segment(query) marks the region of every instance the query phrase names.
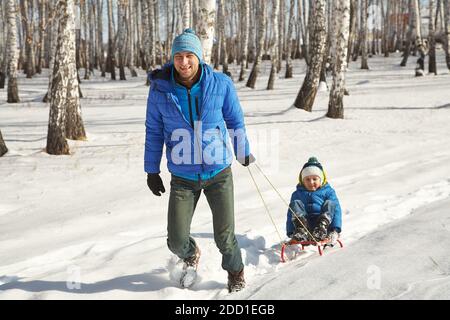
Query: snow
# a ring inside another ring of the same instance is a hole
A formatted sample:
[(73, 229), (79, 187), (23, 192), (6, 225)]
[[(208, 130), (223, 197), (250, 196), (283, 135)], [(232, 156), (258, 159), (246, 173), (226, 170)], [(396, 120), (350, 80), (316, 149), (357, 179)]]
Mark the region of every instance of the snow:
[[(282, 265), (279, 260), (280, 241), (285, 239), (286, 206), (255, 165), (245, 168), (234, 162), (236, 233), (244, 261), (247, 287), (243, 292), (231, 295), (226, 290), (227, 273), (220, 268), (221, 256), (213, 240), (211, 214), (205, 197), (201, 197), (194, 216), (191, 231), (202, 251), (197, 282), (189, 289), (181, 289), (175, 275), (178, 261), (166, 246), (166, 218), (168, 192), (157, 198), (148, 190), (143, 165), (145, 107), (148, 90), (143, 72), (136, 78), (115, 82), (98, 76), (82, 82), (82, 110), (88, 141), (69, 141), (72, 155), (68, 156), (51, 156), (45, 153), (49, 106), (41, 102), (48, 84), (47, 73), (28, 79), (20, 74), (19, 89), (21, 104), (6, 104), (6, 90), (0, 90), (0, 127), (9, 151), (0, 161), (0, 299), (313, 299), (317, 298), (334, 299), (448, 299), (450, 295), (448, 250), (444, 245), (449, 242), (450, 154), (450, 80), (442, 51), (438, 51), (438, 74), (414, 78), (414, 57), (405, 68), (399, 67), (400, 53), (387, 58), (374, 57), (369, 60), (370, 70), (359, 70), (359, 62), (350, 64), (346, 84), (351, 96), (345, 96), (345, 120), (333, 120), (325, 117), (328, 105), (328, 92), (319, 92), (312, 113), (291, 107), (303, 80), (305, 67), (302, 61), (295, 61), (294, 79), (277, 79), (275, 90), (265, 91), (270, 65), (265, 62), (255, 90), (246, 88), (244, 83), (235, 83), (244, 111), (251, 144), (259, 166), (286, 201), (294, 191), (300, 167), (311, 156), (316, 156), (324, 166), (331, 184), (337, 192), (343, 211), (343, 249), (331, 248), (320, 258), (315, 248), (308, 248), (293, 261)], [(252, 173), (268, 206), (271, 217), (266, 212), (248, 171)], [(170, 177), (163, 160), (162, 177), (168, 190)]]

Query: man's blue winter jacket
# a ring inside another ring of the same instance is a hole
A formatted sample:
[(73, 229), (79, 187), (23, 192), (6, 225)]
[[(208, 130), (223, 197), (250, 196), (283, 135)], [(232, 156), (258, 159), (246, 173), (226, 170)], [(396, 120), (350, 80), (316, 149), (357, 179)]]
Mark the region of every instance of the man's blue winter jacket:
[[(327, 200), (331, 201), (333, 204), (334, 216), (328, 230), (335, 230), (340, 233), (342, 224), (342, 216), (340, 204), (334, 189), (327, 183), (316, 191), (308, 191), (302, 184), (298, 184), (295, 192), (291, 195), (290, 206), (291, 210), (295, 207), (294, 202), (300, 200), (303, 204), (307, 214), (306, 217), (307, 218), (309, 227), (315, 226), (318, 217), (327, 209), (324, 205)], [(286, 232), (289, 237), (294, 231), (294, 226), (292, 222), (292, 212), (288, 209), (286, 225)]]
[(228, 145), (228, 129), (233, 143), (235, 156), (244, 157), (250, 154), (249, 145), (245, 130), (243, 113), (233, 84), (230, 78), (224, 74), (213, 72), (212, 68), (202, 63), (202, 76), (200, 82), (202, 93), (201, 99), (195, 99), (195, 112), (199, 117), (200, 121), (194, 121), (184, 116), (171, 79), (172, 64), (168, 64), (150, 74), (151, 85), (147, 103), (146, 124), (146, 137), (144, 159), (144, 165), (146, 173), (159, 173), (163, 147), (165, 143), (168, 169), (172, 174), (200, 174), (221, 169), (226, 165), (231, 164), (233, 156)]

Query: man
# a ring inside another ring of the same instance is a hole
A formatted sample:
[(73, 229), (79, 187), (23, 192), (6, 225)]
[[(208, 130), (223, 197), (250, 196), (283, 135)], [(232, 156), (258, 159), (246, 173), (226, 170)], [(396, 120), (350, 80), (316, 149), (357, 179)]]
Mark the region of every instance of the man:
[(158, 196), (166, 191), (159, 174), (163, 147), (165, 143), (168, 169), (171, 173), (171, 186), (168, 210), (168, 234), (167, 243), (170, 250), (184, 261), (183, 272), (180, 282), (183, 287), (189, 287), (194, 282), (201, 252), (195, 241), (190, 235), (190, 226), (196, 205), (203, 190), (212, 212), (213, 218), (214, 239), (222, 255), (222, 268), (228, 272), (228, 288), (230, 292), (238, 291), (245, 287), (244, 270), (241, 254), (234, 232), (234, 201), (232, 171), (230, 167), (233, 156), (228, 143), (228, 133), (233, 141), (234, 153), (238, 161), (245, 167), (256, 160), (250, 152), (242, 111), (233, 83), (227, 75), (213, 72), (212, 68), (202, 62), (202, 47), (199, 39), (191, 29), (187, 29), (174, 39), (170, 64), (165, 65), (162, 69), (156, 70), (150, 75), (151, 85), (148, 98), (146, 120), (145, 167), (147, 174), (147, 183), (151, 191)]

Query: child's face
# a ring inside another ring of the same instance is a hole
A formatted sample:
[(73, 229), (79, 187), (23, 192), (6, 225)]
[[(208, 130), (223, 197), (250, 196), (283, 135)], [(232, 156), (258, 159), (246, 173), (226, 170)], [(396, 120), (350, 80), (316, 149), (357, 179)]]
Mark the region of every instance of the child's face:
[(315, 191), (321, 187), (321, 181), (320, 177), (316, 175), (311, 175), (313, 176), (308, 176), (303, 179), (303, 183), (305, 187), (308, 191)]

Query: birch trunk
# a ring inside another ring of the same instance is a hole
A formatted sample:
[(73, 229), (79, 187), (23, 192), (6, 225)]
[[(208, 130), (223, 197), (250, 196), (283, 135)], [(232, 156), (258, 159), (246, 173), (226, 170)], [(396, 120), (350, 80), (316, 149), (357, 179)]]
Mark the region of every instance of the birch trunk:
[(190, 27), (191, 8), (190, 1), (191, 0), (182, 0), (182, 30), (186, 30), (185, 29)]
[(278, 53), (277, 51), (279, 39), (278, 26), (279, 16), (280, 0), (273, 0), (272, 12), (273, 32), (273, 37), (271, 41), (269, 50), (272, 64), (268, 82), (267, 86), (267, 90), (273, 90), (274, 88), (275, 79), (277, 75), (278, 57)]
[(18, 10), (17, 9), (15, 0), (7, 0), (6, 13), (8, 28), (7, 46), (8, 50), (8, 67), (7, 74), (8, 78), (8, 82), (7, 103), (16, 103), (20, 101), (18, 92), (17, 77), (18, 52), (16, 42), (17, 35), (16, 20)]
[(203, 61), (207, 64), (211, 64), (212, 51), (214, 36), (214, 31), (216, 12), (216, 0), (199, 0), (199, 10), (197, 22), (198, 22), (197, 27), (198, 32), (197, 33), (200, 39), (202, 45), (203, 51)]
[(6, 9), (4, 2), (0, 3), (0, 15), (1, 19), (0, 24), (1, 29), (0, 34), (0, 89), (3, 89), (5, 86), (7, 67), (7, 31), (8, 28), (6, 22), (6, 12), (5, 7)]
[(259, 24), (258, 29), (258, 45), (257, 52), (253, 66), (248, 80), (246, 86), (254, 89), (259, 71), (263, 53), (264, 47), (264, 42), (266, 25), (265, 12), (265, 1), (259, 2), (259, 11), (257, 20)]
[(361, 26), (362, 30), (361, 45), (361, 52), (362, 50), (361, 57), (361, 69), (369, 69), (368, 62), (367, 37), (368, 29), (367, 31), (368, 25), (367, 26), (368, 11), (368, 7), (367, 0), (362, 0), (361, 7)]
[(94, 16), (95, 8), (95, 1), (93, 0), (88, 0), (88, 7), (89, 35), (89, 69), (91, 76), (93, 73), (94, 68), (98, 68), (98, 66), (95, 59), (96, 54), (95, 53), (96, 48), (95, 41), (95, 18), (94, 20), (95, 14)]
[(129, 67), (131, 74), (132, 77), (137, 77), (137, 73), (135, 67), (135, 42), (136, 26), (134, 22), (135, 18), (137, 21), (137, 15), (136, 11), (135, 0), (129, 0), (129, 13), (130, 17), (128, 20), (128, 28), (130, 48), (130, 52)]
[(143, 68), (147, 70), (148, 72), (150, 69), (151, 61), (150, 54), (151, 56), (150, 49), (151, 43), (149, 27), (148, 8), (148, 2), (148, 0), (141, 1), (141, 10), (142, 32), (142, 39), (143, 44), (142, 55), (142, 62)]
[(119, 0), (118, 3), (118, 12), (117, 10), (118, 16), (118, 34), (119, 62), (119, 74), (120, 80), (126, 80), (125, 71), (125, 60), (126, 40), (126, 36), (125, 29), (127, 24), (126, 19), (126, 9), (128, 4), (126, 0)]
[(22, 23), (24, 23), (25, 35), (25, 48), (26, 64), (26, 68), (25, 72), (27, 76), (25, 78), (31, 78), (35, 73), (34, 53), (33, 40), (33, 33), (34, 33), (32, 21), (32, 17), (29, 13), (29, 0), (22, 0)]
[(344, 118), (344, 109), (343, 100), (345, 88), (345, 76), (347, 64), (348, 44), (350, 21), (350, 0), (336, 0), (334, 9), (336, 14), (335, 45), (335, 60), (333, 64), (333, 80), (330, 95), (327, 117), (334, 118)]
[[(390, 40), (389, 42), (390, 36), (390, 26), (391, 28), (390, 19), (391, 5), (391, 1), (387, 1), (386, 4), (386, 11), (384, 17), (385, 17), (384, 30), (383, 45), (384, 51), (384, 55), (385, 57), (389, 57), (389, 53), (390, 49), (389, 46)], [(383, 8), (383, 2), (382, 0), (381, 5)]]
[(39, 8), (39, 34), (38, 55), (38, 62), (36, 66), (36, 72), (40, 74), (41, 74), (43, 68), (45, 64), (44, 58), (45, 46), (45, 27), (46, 21), (45, 17), (46, 17), (45, 11), (46, 5), (46, 1), (42, 0), (38, 0)]
[(416, 35), (415, 40), (416, 46), (419, 52), (420, 57), (418, 58), (415, 73), (416, 77), (425, 75), (424, 74), (424, 63), (426, 52), (425, 45), (424, 45), (421, 33), (421, 22), (420, 5), (419, 0), (413, 0), (415, 15)]
[(2, 136), (1, 129), (0, 132), (0, 157), (7, 153), (8, 151), (8, 150)]
[(293, 70), (291, 53), (292, 49), (292, 33), (294, 25), (294, 14), (295, 0), (290, 0), (290, 5), (288, 31), (286, 36), (287, 42), (285, 54), (286, 63), (285, 78), (292, 78), (293, 76)]
[(228, 72), (228, 52), (226, 36), (225, 31), (225, 19), (226, 15), (225, 2), (224, 0), (218, 0), (218, 31), (219, 35), (218, 40), (218, 60), (219, 64), (222, 63), (222, 72), (230, 76), (232, 75)]
[(148, 23), (149, 29), (149, 37), (150, 45), (149, 50), (150, 58), (149, 62), (152, 69), (156, 66), (155, 59), (156, 56), (155, 51), (155, 23), (154, 10), (154, 6), (153, 4), (154, 0), (148, 0), (148, 13), (149, 25)]
[[(66, 104), (65, 135), (68, 139), (75, 140), (87, 140), (81, 113), (81, 101), (80, 103), (81, 92), (79, 84), (79, 75), (76, 66), (76, 58), (75, 39), (69, 38), (67, 53), (68, 55), (68, 65), (66, 65), (67, 75), (67, 85)], [(72, 28), (74, 25), (74, 18), (69, 16), (68, 24)], [(68, 0), (68, 9), (69, 15), (74, 15), (73, 9), (70, 9), (69, 2), (73, 2)]]
[(326, 37), (326, 9), (325, 0), (318, 0), (313, 2), (312, 13), (313, 19), (311, 19), (312, 27), (311, 43), (309, 55), (310, 55), (310, 64), (301, 88), (294, 103), (295, 107), (303, 109), (310, 112), (311, 110), (316, 96), (320, 78), (320, 74), (324, 57)]
[(248, 55), (249, 30), (249, 19), (250, 13), (249, 0), (241, 0), (241, 14), (242, 12), (241, 27), (242, 35), (241, 39), (242, 43), (241, 48), (242, 55), (241, 60), (241, 68), (239, 77), (239, 81), (243, 81), (245, 76), (245, 71), (247, 67)]
[(446, 57), (447, 68), (450, 70), (450, 1), (448, 0), (444, 0), (444, 49)]
[(414, 33), (415, 33), (416, 25), (416, 20), (414, 16), (416, 14), (414, 8), (413, 0), (408, 0), (408, 10), (409, 14), (408, 21), (408, 31), (406, 37), (406, 41), (404, 49), (403, 56), (400, 66), (405, 67), (411, 51), (411, 46)]
[(112, 4), (112, 0), (107, 0), (108, 18), (108, 47), (107, 68), (106, 67), (107, 71), (111, 73), (111, 80), (116, 80), (115, 67), (116, 64), (115, 59), (115, 45), (114, 34), (113, 19)]
[(85, 73), (84, 77), (85, 81), (90, 79), (90, 64), (89, 51), (90, 49), (88, 35), (88, 0), (81, 0), (80, 3), (80, 9), (83, 14), (82, 15), (82, 20), (84, 27), (84, 45), (85, 69)]
[(97, 47), (96, 54), (97, 52), (97, 57), (96, 59), (98, 64), (101, 71), (101, 77), (105, 77), (106, 70), (104, 53), (103, 40), (103, 4), (104, 4), (103, 0), (97, 0), (97, 34), (97, 38), (96, 36), (97, 42)]
[(52, 0), (49, 4), (49, 11), (53, 12), (53, 16), (50, 27), (51, 29), (50, 35), (50, 39), (49, 66), (50, 71), (49, 74), (49, 78), (48, 89), (46, 94), (43, 99), (43, 102), (49, 102), (51, 97), (53, 78), (53, 70), (55, 58), (57, 43), (58, 38), (59, 16), (55, 10)]
[(429, 50), (429, 73), (433, 73), (437, 76), (436, 57), (436, 49), (435, 28), (435, 22), (433, 12), (434, 0), (429, 0), (429, 32), (428, 36)]
[(74, 4), (72, 0), (58, 2), (56, 9), (58, 13), (59, 21), (58, 36), (53, 73), (53, 81), (51, 95), (51, 99), (46, 149), (47, 153), (55, 155), (69, 154), (70, 152), (68, 144), (65, 137), (65, 129), (69, 90), (69, 83), (70, 73), (76, 73), (76, 66), (74, 62), (76, 51), (75, 53), (74, 14)]

